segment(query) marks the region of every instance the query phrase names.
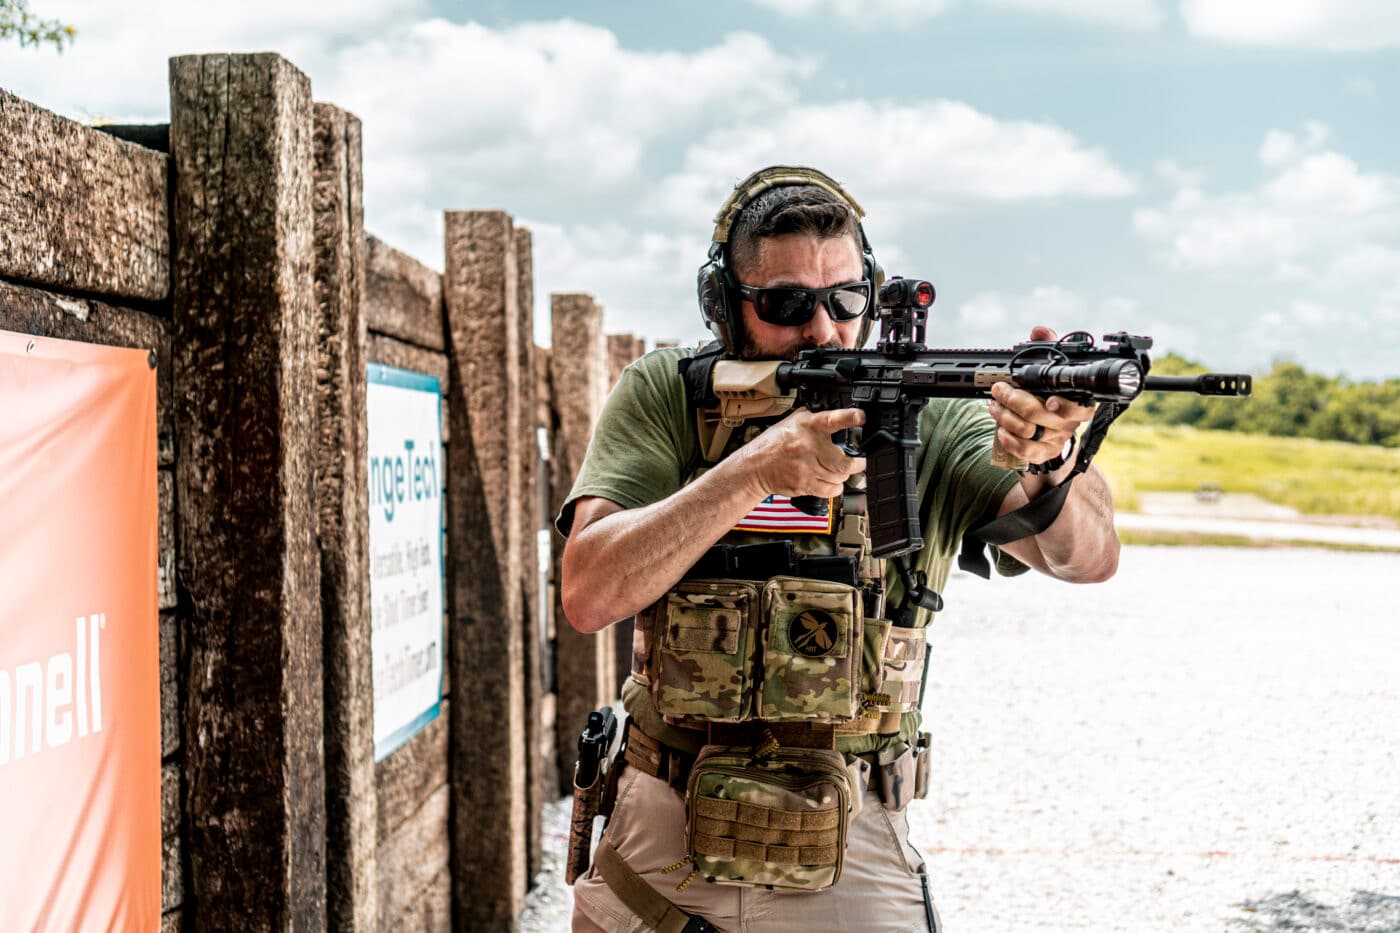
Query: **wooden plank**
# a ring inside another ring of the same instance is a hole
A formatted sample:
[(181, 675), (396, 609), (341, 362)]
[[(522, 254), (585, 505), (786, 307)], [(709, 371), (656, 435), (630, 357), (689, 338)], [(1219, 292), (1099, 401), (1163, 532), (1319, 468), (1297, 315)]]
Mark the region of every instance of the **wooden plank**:
[(173, 463), (173, 416), (169, 322), (157, 316), (92, 299), (69, 297), (0, 280), (0, 329), (42, 336), (113, 346), (155, 349), (157, 357), (157, 408), (158, 464), (165, 467)]
[(367, 357), (369, 361), (397, 367), (437, 377), (444, 395), (448, 392), (450, 378), (448, 356), (443, 353), (422, 348), (385, 335), (370, 333), (368, 339)]
[(184, 902), (184, 876), (183, 855), (180, 834), (181, 813), (180, 808), (180, 766), (175, 762), (162, 767), (162, 912), (170, 911)]
[(444, 701), (439, 716), (388, 756), (375, 764), (375, 786), (378, 799), (378, 838), (387, 839), (440, 787), (448, 782), (449, 701)]
[[(527, 884), (524, 697), (522, 590), (519, 565), (523, 439), (520, 403), (520, 316), (514, 232), (509, 216), (499, 211), (449, 212), (445, 217), (446, 267), (444, 287), (451, 379), (448, 401), (453, 442), (448, 458), (449, 604), (453, 625), (449, 646), (455, 695), (460, 699), (452, 705), (450, 753), (453, 801), (453, 925), (465, 929), (506, 929), (521, 912)], [(483, 724), (490, 724), (491, 752), (483, 755), (481, 740)]]
[(367, 931), (377, 927), (376, 814), (373, 720), (373, 669), (369, 586), (365, 334), (363, 312), (365, 236), (363, 230), (361, 121), (327, 103), (314, 105), (315, 147), (315, 282), (318, 328), (316, 363), (316, 465), (325, 673), (327, 920), (334, 929)]
[[(377, 859), (379, 879), (380, 930), (421, 929), (416, 923), (404, 923), (405, 919), (431, 917), (433, 929), (450, 928), (450, 885), (444, 887), (439, 878), (448, 874), (450, 869), (449, 816), (452, 789), (445, 783), (434, 792), (389, 836), (381, 841)], [(468, 929), (511, 929), (513, 920), (498, 925), (466, 927)], [(431, 902), (428, 906), (420, 903), (425, 897)]]
[(366, 319), (369, 329), (422, 347), (442, 351), (446, 349), (443, 327), (443, 295), (441, 274), (372, 235), (366, 235), (367, 260), (365, 284)]
[(167, 202), (168, 157), (59, 116), (0, 89), (0, 275), (65, 290), (147, 300), (164, 300), (170, 292), (170, 238)]
[(175, 167), (174, 230), (180, 246), (173, 271), (172, 321), (176, 403), (177, 571), (190, 608), (183, 634), (185, 721), (184, 766), (190, 901), (199, 905), (198, 925), (324, 928), (326, 919), (325, 800), (321, 617), (314, 450), (316, 337), (312, 103), (308, 78), (276, 54), (180, 56), (171, 60), (171, 150)]
[[(553, 294), (551, 298), (552, 330), (554, 337), (550, 371), (552, 416), (555, 427), (551, 448), (551, 514), (558, 515), (580, 467), (608, 387), (608, 361), (602, 327), (602, 309), (589, 294)], [(593, 634), (581, 634), (568, 625), (558, 595), (563, 541), (555, 534), (553, 581), (557, 624), (555, 634), (557, 751), (561, 794), (569, 792), (573, 765), (577, 755), (577, 738), (590, 712), (616, 698), (615, 626)]]

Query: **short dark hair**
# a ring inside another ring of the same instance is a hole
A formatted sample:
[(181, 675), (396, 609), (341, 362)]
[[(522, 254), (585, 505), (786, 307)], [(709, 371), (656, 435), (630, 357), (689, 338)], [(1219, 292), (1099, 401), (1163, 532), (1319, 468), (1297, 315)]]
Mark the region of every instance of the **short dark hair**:
[(860, 243), (856, 215), (848, 203), (828, 190), (815, 185), (789, 185), (769, 189), (745, 206), (735, 219), (729, 239), (729, 257), (734, 274), (738, 276), (758, 264), (760, 239), (788, 234), (803, 234), (819, 238), (837, 238), (848, 235), (854, 238), (859, 249)]

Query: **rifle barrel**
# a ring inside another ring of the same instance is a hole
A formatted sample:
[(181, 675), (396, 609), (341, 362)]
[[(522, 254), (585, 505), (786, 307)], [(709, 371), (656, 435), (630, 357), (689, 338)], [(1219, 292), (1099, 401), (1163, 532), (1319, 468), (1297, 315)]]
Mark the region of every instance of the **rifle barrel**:
[(1246, 397), (1252, 395), (1252, 377), (1247, 374), (1206, 373), (1193, 376), (1147, 376), (1142, 391), (1165, 391), (1192, 392), (1206, 396)]

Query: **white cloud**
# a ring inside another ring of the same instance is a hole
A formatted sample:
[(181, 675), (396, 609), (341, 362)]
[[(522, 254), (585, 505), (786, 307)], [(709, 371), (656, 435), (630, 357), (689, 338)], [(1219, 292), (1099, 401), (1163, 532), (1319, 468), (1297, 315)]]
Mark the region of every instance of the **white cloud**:
[(1165, 18), (1157, 0), (978, 0), (986, 6), (1056, 16), (1104, 26), (1146, 31), (1157, 28)]
[(1135, 210), (1132, 220), (1137, 233), (1162, 248), (1161, 256), (1172, 266), (1222, 270), (1255, 274), (1261, 271), (1296, 280), (1306, 277), (1322, 280), (1322, 270), (1346, 272), (1345, 284), (1358, 284), (1358, 276), (1382, 273), (1382, 265), (1373, 258), (1378, 254), (1388, 256), (1400, 236), (1400, 175), (1363, 171), (1354, 160), (1334, 150), (1316, 151), (1330, 137), (1325, 125), (1309, 123), (1301, 138), (1279, 130), (1270, 130), (1258, 150), (1261, 162), (1272, 174), (1254, 190), (1209, 196), (1193, 186), (1181, 189), (1164, 207)]
[(1154, 165), (1154, 170), (1158, 176), (1177, 188), (1198, 188), (1204, 179), (1204, 173), (1198, 170), (1187, 169), (1172, 159), (1160, 159)]
[[(1209, 195), (1198, 188), (1182, 188), (1163, 206), (1138, 210), (1132, 215), (1136, 233), (1159, 249), (1159, 258), (1170, 267), (1185, 273), (1209, 272), (1221, 287), (1238, 287), (1255, 308), (1235, 308), (1231, 318), (1245, 323), (1240, 336), (1262, 359), (1286, 353), (1296, 357), (1306, 347), (1310, 367), (1367, 374), (1395, 372), (1387, 350), (1400, 344), (1400, 321), (1395, 313), (1395, 296), (1400, 295), (1400, 175), (1363, 170), (1351, 157), (1323, 147), (1330, 135), (1321, 124), (1309, 124), (1300, 136), (1273, 129), (1258, 150), (1266, 176), (1255, 188)], [(1364, 345), (1359, 353), (1341, 347)]]
[[(876, 29), (891, 25), (907, 25), (939, 16), (952, 5), (948, 0), (752, 0), (757, 4), (789, 17), (831, 17), (859, 27)], [(1112, 27), (1147, 30), (1156, 28), (1165, 18), (1157, 0), (963, 0), (972, 4), (1020, 12), (1048, 15)]]
[(1400, 46), (1400, 8), (1391, 0), (1181, 0), (1181, 15), (1188, 29), (1199, 36), (1226, 42), (1251, 45), (1317, 48), (1332, 50), (1364, 50)]
[(752, 0), (757, 4), (789, 17), (832, 16), (853, 24), (875, 29), (890, 25), (909, 25), (921, 20), (933, 18), (941, 14), (947, 5), (946, 0)]
[(1317, 121), (1310, 121), (1304, 124), (1304, 132), (1301, 138), (1290, 132), (1274, 129), (1268, 131), (1258, 150), (1258, 157), (1263, 164), (1271, 166), (1292, 162), (1307, 152), (1314, 152), (1320, 149), (1330, 136), (1330, 128)]
[(695, 290), (695, 276), (707, 249), (703, 234), (674, 235), (651, 231), (639, 232), (620, 224), (566, 225), (527, 219), (518, 221), (532, 230), (534, 269), (537, 283), (548, 282), (548, 291), (536, 286), (536, 335), (545, 340), (541, 322), (549, 319), (549, 292), (587, 292), (603, 303), (605, 330), (610, 333), (630, 332), (651, 340), (672, 339), (688, 345), (707, 335), (699, 313)]
[(633, 181), (647, 147), (661, 136), (719, 115), (748, 114), (791, 102), (796, 81), (812, 67), (775, 51), (765, 38), (738, 32), (694, 53), (642, 52), (622, 48), (610, 30), (571, 21), (527, 24), (497, 31), (475, 23), (457, 24), (430, 19), (388, 36), (340, 49), (324, 86), (331, 98), (358, 113), (375, 132), (366, 142), (372, 153), (391, 146), (497, 197), (512, 188), (537, 188), (543, 175), (569, 180), (559, 189), (597, 191)]
[(1135, 191), (1134, 181), (1101, 150), (1087, 147), (1067, 131), (1048, 123), (998, 120), (963, 103), (943, 100), (911, 105), (855, 100), (792, 108), (773, 119), (716, 130), (687, 152), (684, 171), (662, 181), (657, 198), (658, 210), (692, 225), (707, 223), (733, 183), (765, 164), (799, 164), (816, 166), (845, 184), (876, 222), (887, 229), (970, 204), (1007, 203), (1072, 196), (1119, 197)]
[(1073, 330), (1086, 330), (1100, 343), (1104, 334), (1122, 331), (1152, 336), (1157, 353), (1173, 350), (1186, 353), (1194, 350), (1198, 336), (1187, 327), (1164, 316), (1150, 313), (1135, 299), (1119, 295), (1094, 299), (1060, 285), (1046, 284), (1021, 292), (1010, 293), (996, 290), (980, 292), (957, 306), (951, 318), (940, 318), (930, 326), (939, 328), (938, 340), (971, 346), (1008, 346), (1028, 338), (1032, 327), (1038, 325), (1049, 326), (1062, 336)]
[(181, 0), (134, 0), (118, 4), (96, 0), (45, 0), (40, 15), (75, 27), (78, 38), (60, 55), (48, 50), (20, 49), (11, 42), (0, 45), (0, 72), (11, 90), (48, 108), (78, 118), (153, 122), (168, 119), (168, 58), (175, 55), (217, 51), (277, 51), (312, 75), (319, 73), (335, 43), (410, 20), (427, 6), (425, 0), (348, 0), (338, 4), (291, 3), (280, 0), (192, 3)]

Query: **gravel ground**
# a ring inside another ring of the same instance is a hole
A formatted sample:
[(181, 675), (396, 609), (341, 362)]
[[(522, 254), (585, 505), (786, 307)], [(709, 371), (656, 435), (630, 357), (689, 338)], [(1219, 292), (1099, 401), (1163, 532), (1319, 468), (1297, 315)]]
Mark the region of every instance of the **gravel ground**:
[[(1129, 547), (1113, 582), (1076, 588), (1034, 575), (990, 582), (955, 576), (930, 644), (934, 659), (924, 707), (937, 754), (930, 798), (911, 807), (912, 838), (927, 858), (944, 924), (952, 933), (1036, 931), (1400, 931), (1400, 615), (1390, 586), (1400, 575), (1400, 556), (1310, 550)], [(567, 930), (571, 896), (555, 869), (541, 878), (522, 926), (528, 931)], [(562, 858), (569, 801), (552, 806), (546, 831), (553, 865)]]

